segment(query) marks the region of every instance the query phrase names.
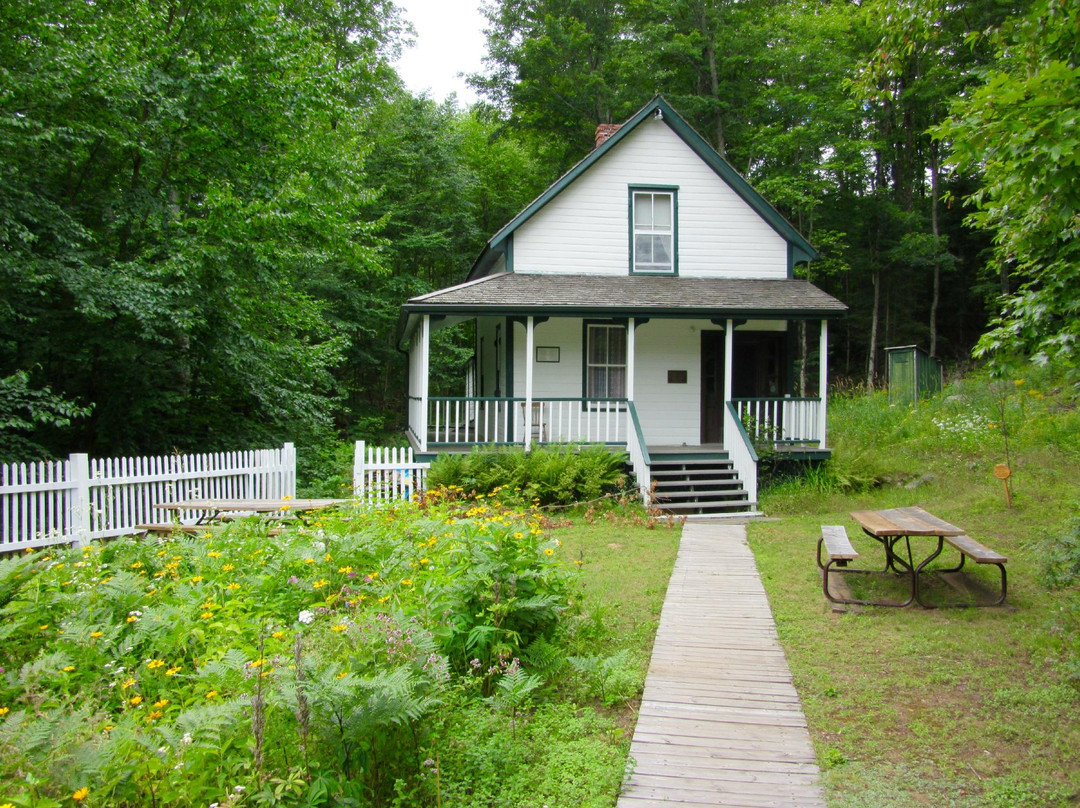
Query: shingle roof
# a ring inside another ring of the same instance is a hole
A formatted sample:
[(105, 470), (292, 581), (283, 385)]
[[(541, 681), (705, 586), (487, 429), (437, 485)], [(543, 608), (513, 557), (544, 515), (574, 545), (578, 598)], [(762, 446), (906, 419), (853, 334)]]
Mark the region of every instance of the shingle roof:
[(476, 314), (523, 314), (538, 313), (565, 314), (705, 316), (841, 317), (847, 310), (847, 306), (806, 281), (793, 279), (736, 279), (665, 277), (638, 275), (617, 276), (505, 273), (483, 278), (413, 298), (405, 306), (407, 313)]

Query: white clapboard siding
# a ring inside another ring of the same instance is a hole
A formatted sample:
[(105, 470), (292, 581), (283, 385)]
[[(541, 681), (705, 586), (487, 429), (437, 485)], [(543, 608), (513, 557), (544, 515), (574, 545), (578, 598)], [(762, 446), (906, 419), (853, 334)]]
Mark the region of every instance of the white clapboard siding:
[(356, 441), (354, 448), (354, 459), (353, 482), (355, 496), (362, 501), (372, 504), (411, 500), (413, 496), (425, 490), (426, 475), (431, 463), (415, 461), (412, 447), (381, 447), (367, 446), (365, 441)]
[[(59, 543), (75, 543), (133, 533), (137, 525), (170, 522), (174, 514), (154, 506), (194, 498), (276, 499), (296, 495), (295, 448), (290, 442), (277, 449), (185, 455), (91, 459), (84, 454), (72, 454), (67, 460), (0, 465), (0, 553)], [(195, 520), (197, 514), (181, 514), (181, 519)]]
[(678, 268), (681, 277), (787, 278), (787, 242), (704, 162), (664, 123), (651, 118), (643, 123), (514, 232), (513, 271), (518, 272), (626, 275), (629, 268), (628, 194), (630, 186), (651, 185), (677, 188), (678, 214)]

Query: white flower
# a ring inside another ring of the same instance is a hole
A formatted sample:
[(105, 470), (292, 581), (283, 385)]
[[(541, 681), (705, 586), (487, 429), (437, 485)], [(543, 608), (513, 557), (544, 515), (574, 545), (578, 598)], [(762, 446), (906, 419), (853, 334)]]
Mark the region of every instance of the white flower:
[(234, 791), (237, 793), (242, 793), (246, 790), (244, 786), (240, 785), (238, 785), (234, 787)]
[(298, 621), (305, 624), (309, 624), (313, 622), (315, 616), (313, 612), (309, 610), (302, 610), (297, 617)]
[(193, 738), (190, 732), (188, 732), (183, 735), (181, 742), (183, 744), (190, 744), (193, 742)]

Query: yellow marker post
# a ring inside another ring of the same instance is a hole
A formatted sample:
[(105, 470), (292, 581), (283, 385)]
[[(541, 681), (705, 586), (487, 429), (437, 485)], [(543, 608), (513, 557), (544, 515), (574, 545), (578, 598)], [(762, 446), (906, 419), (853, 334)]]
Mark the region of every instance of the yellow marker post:
[(1011, 476), (1011, 470), (1007, 464), (1002, 463), (996, 465), (993, 472), (995, 477), (1002, 480), (1005, 492), (1007, 508), (1011, 508), (1011, 494), (1008, 481)]

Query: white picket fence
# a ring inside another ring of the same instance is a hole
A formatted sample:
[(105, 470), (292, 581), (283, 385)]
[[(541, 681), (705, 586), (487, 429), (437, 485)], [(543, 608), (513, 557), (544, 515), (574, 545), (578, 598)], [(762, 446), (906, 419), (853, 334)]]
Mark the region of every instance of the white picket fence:
[(380, 504), (395, 501), (406, 501), (425, 490), (427, 472), (431, 463), (415, 462), (412, 447), (368, 447), (364, 441), (356, 441), (354, 447), (353, 482), (354, 494), (360, 501), (370, 504)]
[(285, 442), (282, 448), (205, 454), (93, 459), (84, 454), (71, 454), (67, 460), (0, 465), (0, 553), (60, 543), (84, 543), (89, 540), (134, 533), (136, 525), (171, 521), (172, 513), (154, 506), (189, 499), (275, 499), (296, 494), (296, 457), (294, 444)]

